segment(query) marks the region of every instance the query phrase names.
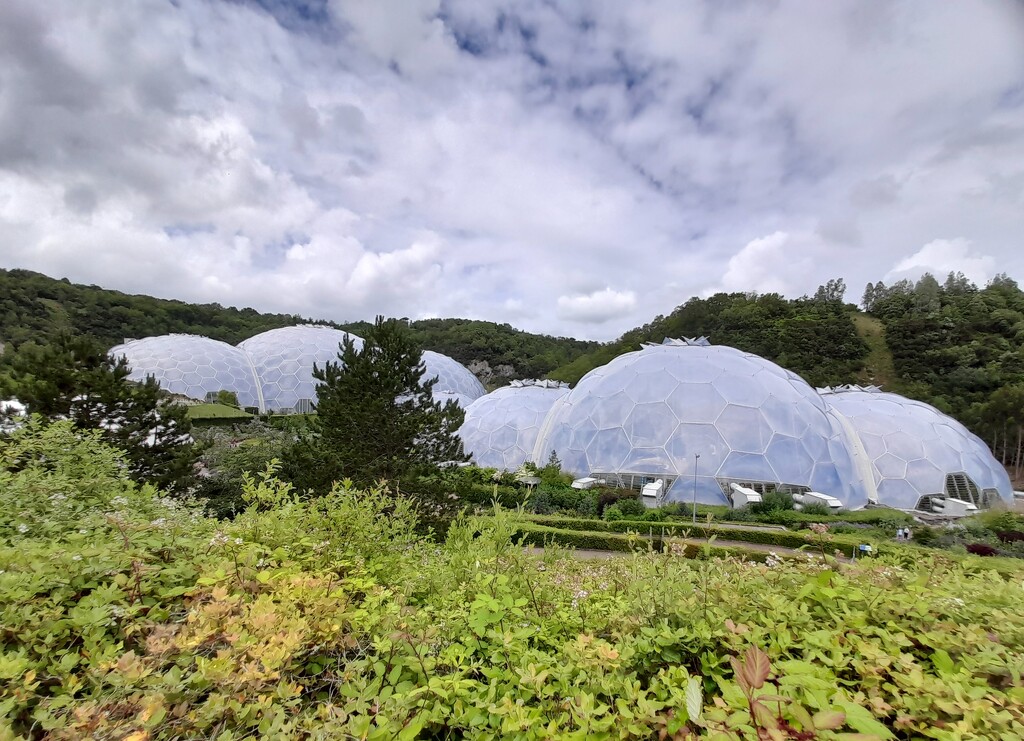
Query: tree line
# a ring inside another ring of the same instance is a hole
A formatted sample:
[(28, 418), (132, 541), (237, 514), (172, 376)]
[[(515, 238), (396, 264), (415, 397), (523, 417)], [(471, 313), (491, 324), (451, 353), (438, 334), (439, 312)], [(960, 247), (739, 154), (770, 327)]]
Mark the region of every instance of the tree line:
[(856, 380), (867, 352), (867, 346), (857, 332), (850, 315), (850, 307), (844, 303), (845, 283), (839, 278), (820, 287), (814, 296), (788, 300), (779, 294), (719, 293), (707, 298), (692, 298), (668, 315), (656, 317), (652, 322), (628, 331), (617, 340), (600, 347), (555, 370), (550, 376), (573, 384), (591, 370), (626, 352), (636, 350), (645, 342), (660, 342), (667, 337), (679, 338), (705, 336), (714, 344), (730, 346), (765, 357), (800, 375), (816, 386), (850, 383)]
[[(197, 304), (137, 295), (59, 280), (29, 270), (0, 270), (0, 398), (16, 393), (11, 382), (11, 365), (22, 348), (44, 348), (62, 334), (91, 337), (108, 348), (126, 339), (171, 333), (196, 334), (235, 344), (262, 331), (303, 323), (325, 324), (361, 335), (373, 326), (368, 322), (341, 323), (328, 320), (315, 320), (291, 314), (262, 313), (250, 308), (225, 307), (218, 304)], [(516, 378), (539, 377), (596, 347), (598, 343), (534, 334), (515, 329), (511, 325), (475, 320), (453, 319), (433, 319), (407, 322), (411, 336), (423, 347), (449, 355), (467, 365), (480, 361), (486, 362), (493, 372), (482, 380), (493, 388)]]
[(882, 282), (867, 285), (861, 302), (866, 311), (884, 322), (886, 340), (899, 378), (897, 391), (929, 403), (959, 419), (987, 442), (995, 455), (1020, 478), (1024, 462), (1024, 294), (1015, 281), (1002, 273), (980, 288), (960, 273), (950, 273), (942, 283), (928, 273), (915, 282), (902, 280), (887, 286)]

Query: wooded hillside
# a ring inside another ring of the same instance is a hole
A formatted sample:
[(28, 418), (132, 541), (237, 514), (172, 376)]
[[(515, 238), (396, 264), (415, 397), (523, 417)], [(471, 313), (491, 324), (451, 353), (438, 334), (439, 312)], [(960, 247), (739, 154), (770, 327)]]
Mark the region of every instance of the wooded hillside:
[[(0, 341), (7, 349), (0, 361), (0, 396), (3, 392), (4, 368), (18, 348), (28, 343), (46, 345), (62, 332), (78, 335), (88, 335), (112, 346), (127, 337), (137, 338), (168, 333), (192, 333), (235, 344), (264, 330), (301, 323), (327, 324), (361, 334), (369, 325), (363, 321), (344, 324), (286, 314), (266, 314), (251, 308), (224, 307), (218, 304), (193, 304), (81, 285), (24, 270), (0, 270)], [(465, 319), (432, 319), (411, 322), (412, 336), (425, 348), (448, 354), (466, 365), (479, 364), (483, 381), (493, 387), (517, 378), (542, 377), (559, 365), (568, 363), (584, 352), (596, 348), (598, 343), (527, 333), (505, 324)]]

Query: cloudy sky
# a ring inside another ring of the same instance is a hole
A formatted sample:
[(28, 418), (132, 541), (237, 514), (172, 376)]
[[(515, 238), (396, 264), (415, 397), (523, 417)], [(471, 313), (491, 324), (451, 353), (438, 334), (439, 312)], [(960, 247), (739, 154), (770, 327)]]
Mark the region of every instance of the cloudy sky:
[(0, 5), (0, 267), (22, 267), (122, 290), (344, 320), (384, 314), (414, 317), (453, 316), (505, 321), (528, 330), (607, 340), (695, 296), (722, 290), (805, 294), (830, 277), (844, 276), (856, 301), (867, 281), (960, 270), (979, 283), (1002, 271), (1024, 281), (1024, 6), (1015, 2), (743, 1), (259, 0), (4, 0)]

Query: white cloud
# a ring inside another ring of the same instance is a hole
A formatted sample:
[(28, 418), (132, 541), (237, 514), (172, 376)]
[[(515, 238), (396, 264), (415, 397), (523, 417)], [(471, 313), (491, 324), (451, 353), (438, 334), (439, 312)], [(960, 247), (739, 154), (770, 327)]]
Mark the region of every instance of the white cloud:
[(561, 318), (586, 323), (602, 323), (626, 313), (633, 309), (636, 304), (636, 297), (633, 291), (620, 292), (608, 288), (585, 295), (577, 296), (560, 296), (557, 301), (558, 313)]
[(825, 257), (838, 251), (816, 235), (803, 233), (791, 234), (782, 230), (751, 240), (738, 252), (730, 258), (721, 283), (705, 291), (706, 295), (719, 291), (734, 292), (778, 293), (791, 296), (811, 293), (830, 277), (842, 277), (831, 274), (832, 260)]
[(982, 273), (997, 268), (1024, 278), (1024, 44), (1024, 11), (1011, 2), (940, 4), (917, 0), (880, 4), (858, 2), (745, 4), (667, 0), (557, 5), (536, 0), (329, 0), (322, 14), (315, 3), (134, 0), (8, 0), (0, 4), (0, 266), (29, 268), (124, 290), (339, 319), (371, 318), (377, 311), (404, 316), (462, 316), (508, 321), (529, 330), (610, 338), (710, 289), (807, 293), (830, 277), (844, 276), (852, 291), (879, 278), (908, 245), (931, 245), (955, 234), (971, 244), (968, 252), (925, 250), (910, 260)]
[(970, 240), (958, 238), (935, 240), (925, 245), (918, 251), (896, 263), (886, 275), (884, 280), (891, 281), (905, 278), (916, 279), (928, 271), (941, 281), (950, 272), (960, 272), (977, 285), (983, 285), (997, 273), (997, 261), (993, 256), (975, 254)]

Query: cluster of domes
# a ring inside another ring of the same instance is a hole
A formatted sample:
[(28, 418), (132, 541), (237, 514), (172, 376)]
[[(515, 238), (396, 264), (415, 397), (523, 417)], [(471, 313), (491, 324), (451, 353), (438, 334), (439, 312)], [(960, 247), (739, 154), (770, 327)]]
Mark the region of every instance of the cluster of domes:
[[(331, 327), (318, 325), (299, 325), (266, 331), (244, 341), (237, 346), (195, 335), (172, 334), (129, 341), (110, 349), (110, 355), (126, 357), (131, 370), (130, 378), (137, 381), (151, 375), (168, 391), (201, 400), (219, 391), (235, 392), (241, 406), (263, 411), (308, 413), (315, 407), (317, 382), (313, 376), (313, 369), (338, 360), (339, 349), (346, 337), (351, 337), (357, 348), (362, 346), (362, 338)], [(485, 393), (485, 389), (470, 371), (451, 357), (427, 350), (423, 355), (427, 378), (437, 377), (433, 397), (442, 401), (452, 399), (464, 407)]]
[(568, 472), (638, 489), (660, 479), (665, 500), (729, 505), (733, 484), (760, 492), (780, 490), (796, 494), (822, 492), (852, 509), (871, 503), (906, 509), (929, 509), (931, 499), (954, 498), (981, 507), (1012, 501), (1012, 488), (1004, 469), (981, 441), (956, 421), (925, 404), (872, 388), (850, 387), (815, 390), (800, 377), (763, 358), (730, 347), (712, 346), (702, 339), (670, 340), (622, 355), (585, 375), (571, 391), (559, 385), (548, 389), (533, 382), (518, 383), (479, 398), (467, 408), (461, 434), (465, 448), (478, 464), (511, 470), (528, 460), (542, 465), (554, 451)]

